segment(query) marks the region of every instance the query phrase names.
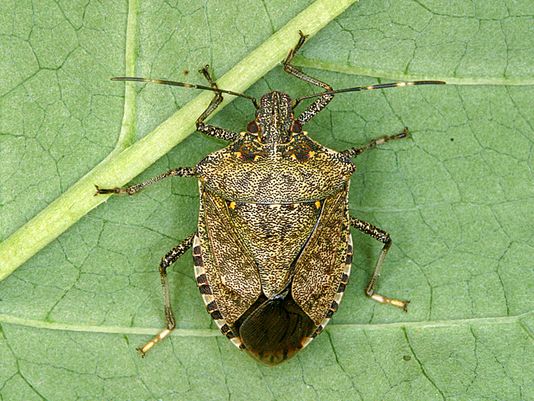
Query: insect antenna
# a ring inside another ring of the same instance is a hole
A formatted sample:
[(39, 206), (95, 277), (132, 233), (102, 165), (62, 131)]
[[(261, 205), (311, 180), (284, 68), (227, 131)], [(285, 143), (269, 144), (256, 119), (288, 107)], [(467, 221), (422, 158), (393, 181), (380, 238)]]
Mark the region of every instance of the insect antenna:
[(297, 98), (294, 102), (294, 107), (299, 104), (303, 100), (308, 99), (320, 96), (327, 94), (335, 94), (349, 92), (366, 91), (380, 89), (402, 87), (406, 86), (429, 85), (439, 85), (446, 84), (446, 81), (432, 80), (421, 80), (419, 81), (398, 82), (390, 83), (380, 84), (365, 86), (361, 86), (349, 88), (327, 91), (322, 92), (304, 96)]
[(212, 92), (229, 94), (233, 96), (242, 97), (251, 100), (256, 108), (258, 108), (257, 102), (255, 98), (244, 94), (228, 90), (216, 88), (209, 86), (197, 84), (193, 84), (184, 82), (172, 81), (168, 80), (156, 79), (137, 77), (114, 77), (110, 79), (113, 81), (121, 81), (144, 82), (165, 85), (175, 86), (187, 88), (212, 91)]

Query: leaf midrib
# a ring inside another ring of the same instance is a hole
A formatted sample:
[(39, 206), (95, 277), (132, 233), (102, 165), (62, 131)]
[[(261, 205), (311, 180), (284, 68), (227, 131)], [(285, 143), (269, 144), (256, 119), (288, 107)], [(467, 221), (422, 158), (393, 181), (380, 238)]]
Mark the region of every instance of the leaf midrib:
[[(529, 311), (517, 315), (455, 319), (428, 321), (417, 321), (367, 324), (365, 323), (360, 324), (354, 323), (340, 324), (332, 323), (328, 325), (328, 330), (385, 330), (397, 328), (416, 328), (423, 329), (460, 326), (485, 325), (499, 325), (516, 323), (521, 320), (534, 315), (534, 311)], [(0, 314), (0, 324), (6, 324), (50, 330), (93, 333), (110, 334), (153, 335), (161, 330), (161, 328), (154, 328), (111, 326), (102, 326), (64, 323), (58, 322), (49, 322), (33, 319), (22, 318), (7, 314)], [(209, 337), (222, 336), (221, 332), (217, 329), (192, 329), (176, 328), (171, 335), (179, 337)]]
[[(212, 98), (212, 94), (203, 92), (184, 106), (150, 133), (130, 146), (125, 147), (131, 140), (134, 115), (130, 112), (135, 109), (134, 90), (126, 91), (126, 97), (129, 102), (125, 107), (125, 114), (118, 143), (113, 153), (39, 213), (0, 244), (0, 281), (7, 277), (27, 260), (55, 239), (91, 210), (107, 200), (109, 195), (95, 197), (94, 185), (109, 186), (122, 186), (147, 168), (195, 130), (195, 120), (202, 112)], [(242, 92), (280, 62), (295, 42), (299, 28), (312, 36), (329, 22), (357, 0), (317, 0), (301, 12), (249, 54), (218, 80), (219, 86)], [(131, 3), (129, 10), (129, 49), (133, 46), (135, 27), (135, 3)], [(131, 51), (127, 56), (127, 74), (134, 66), (135, 52)], [(224, 101), (212, 115), (219, 111), (233, 99), (225, 96)], [(255, 62), (261, 57), (262, 63)]]

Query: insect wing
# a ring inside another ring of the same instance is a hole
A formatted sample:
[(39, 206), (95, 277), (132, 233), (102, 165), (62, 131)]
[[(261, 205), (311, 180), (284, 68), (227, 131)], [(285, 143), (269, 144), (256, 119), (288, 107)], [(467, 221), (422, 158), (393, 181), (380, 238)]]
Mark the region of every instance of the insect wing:
[(352, 249), (347, 207), (348, 185), (346, 189), (323, 200), (321, 205), (322, 213), (317, 227), (302, 253), (296, 265), (295, 275), (292, 286), (293, 298), (316, 324), (320, 325), (327, 316), (331, 316), (331, 308), (337, 309), (346, 282), (350, 273)]
[(256, 301), (261, 291), (261, 284), (256, 265), (253, 259), (244, 247), (236, 234), (233, 223), (229, 215), (225, 201), (216, 195), (204, 190), (201, 197), (201, 207), (199, 215), (199, 236), (201, 244), (203, 267), (212, 294), (222, 315), (228, 324), (232, 324)]

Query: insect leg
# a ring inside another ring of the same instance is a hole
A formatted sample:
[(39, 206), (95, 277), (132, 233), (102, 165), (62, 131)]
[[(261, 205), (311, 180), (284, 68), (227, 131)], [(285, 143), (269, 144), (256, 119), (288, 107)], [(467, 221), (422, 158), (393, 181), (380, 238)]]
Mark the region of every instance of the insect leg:
[[(239, 135), (236, 133), (216, 126), (204, 124), (204, 120), (218, 107), (223, 100), (223, 95), (217, 91), (214, 97), (204, 112), (200, 115), (196, 121), (196, 126), (198, 131), (210, 136), (229, 141), (233, 141), (237, 139)], [(209, 66), (205, 65), (200, 71), (208, 81), (211, 87), (215, 89), (219, 89), (216, 83), (213, 79), (208, 70)]]
[(392, 140), (396, 140), (401, 139), (408, 137), (409, 133), (408, 129), (406, 126), (401, 133), (393, 135), (379, 137), (374, 139), (365, 145), (359, 147), (355, 147), (339, 152), (342, 154), (350, 158), (355, 157), (359, 155), (365, 151), (368, 150)]
[(372, 237), (383, 243), (384, 245), (379, 256), (372, 276), (365, 290), (365, 294), (369, 297), (378, 302), (393, 305), (407, 311), (408, 301), (391, 298), (381, 295), (375, 292), (376, 285), (381, 272), (381, 269), (386, 255), (392, 243), (390, 236), (388, 233), (378, 228), (371, 224), (353, 217), (350, 217), (350, 222), (351, 226)]
[[(297, 52), (304, 43), (307, 36), (302, 33), (302, 31), (299, 31), (300, 37), (296, 46), (292, 49), (290, 51), (287, 57), (283, 63), (284, 67), (284, 71), (302, 80), (325, 89), (327, 91), (332, 91), (333, 89), (331, 86), (323, 82), (304, 73), (300, 70), (292, 65), (291, 62)], [(302, 124), (306, 123), (324, 108), (333, 99), (334, 95), (330, 93), (325, 93), (317, 99), (300, 114), (297, 120)]]
[(164, 310), (167, 327), (161, 331), (142, 347), (136, 348), (141, 354), (143, 356), (155, 345), (164, 339), (175, 328), (176, 324), (171, 305), (169, 285), (167, 274), (167, 268), (176, 261), (192, 246), (193, 240), (195, 234), (192, 234), (176, 246), (163, 257), (160, 263), (159, 269), (164, 301)]
[(190, 167), (182, 167), (169, 170), (166, 172), (135, 185), (127, 187), (101, 188), (97, 185), (95, 185), (96, 189), (95, 195), (106, 194), (133, 195), (139, 192), (146, 187), (162, 180), (166, 178), (175, 176), (182, 177), (187, 177), (195, 175), (195, 169)]

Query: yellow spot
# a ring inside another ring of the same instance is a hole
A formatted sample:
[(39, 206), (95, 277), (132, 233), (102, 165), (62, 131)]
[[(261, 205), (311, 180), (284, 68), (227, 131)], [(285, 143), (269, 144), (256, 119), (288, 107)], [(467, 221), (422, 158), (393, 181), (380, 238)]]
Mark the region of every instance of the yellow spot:
[(413, 86), (414, 84), (414, 82), (407, 82), (406, 85), (409, 86)]
[(308, 157), (310, 158), (314, 157), (315, 153), (314, 151), (309, 151), (308, 153)]
[(236, 155), (234, 156), (241, 158), (242, 157), (242, 153), (238, 151), (233, 153)]
[(259, 155), (255, 155), (253, 160), (256, 161), (260, 159), (262, 157)]
[(371, 85), (366, 87), (367, 90), (371, 90), (375, 88)]
[(401, 87), (406, 86), (406, 83), (404, 82), (398, 82), (396, 85), (397, 87)]
[(235, 209), (236, 205), (237, 204), (233, 201), (231, 201), (228, 206), (230, 209)]
[(293, 153), (289, 156), (294, 160), (297, 160), (297, 156)]
[(316, 208), (319, 209), (321, 207), (321, 203), (318, 199), (315, 203)]

